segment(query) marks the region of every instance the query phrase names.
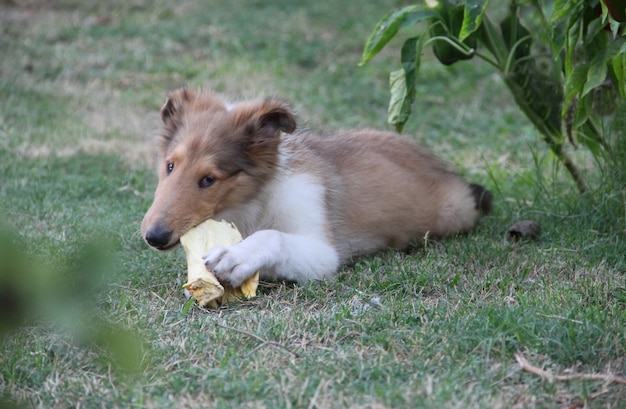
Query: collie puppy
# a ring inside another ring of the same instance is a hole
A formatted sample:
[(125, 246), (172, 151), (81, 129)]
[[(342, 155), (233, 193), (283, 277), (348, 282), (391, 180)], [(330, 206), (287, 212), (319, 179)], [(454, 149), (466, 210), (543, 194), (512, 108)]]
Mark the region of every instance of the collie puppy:
[(158, 250), (170, 250), (179, 244), (179, 237), (208, 218), (233, 222), (245, 238), (242, 242), (229, 248), (219, 247), (212, 249), (204, 258), (207, 267), (221, 280), (236, 287), (258, 270), (263, 278), (301, 282), (331, 278), (342, 263), (350, 262), (352, 257), (389, 248), (401, 249), (416, 239), (451, 235), (471, 231), (481, 214), (490, 212), (492, 198), (490, 193), (480, 185), (466, 183), (439, 161), (414, 143), (393, 133), (370, 130), (347, 130), (324, 136), (306, 132), (297, 132), (294, 114), (286, 104), (274, 99), (229, 104), (214, 93), (183, 88), (169, 94), (160, 112), (164, 124), (160, 137), (162, 162), (159, 166), (159, 179), (153, 203), (142, 221), (142, 234), (148, 244)]

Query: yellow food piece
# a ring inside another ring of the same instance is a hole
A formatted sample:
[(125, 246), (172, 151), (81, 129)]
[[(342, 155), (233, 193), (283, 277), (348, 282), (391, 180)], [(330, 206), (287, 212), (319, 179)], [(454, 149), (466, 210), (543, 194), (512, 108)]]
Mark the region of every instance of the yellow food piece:
[(257, 272), (238, 288), (233, 288), (226, 284), (220, 283), (213, 273), (206, 268), (202, 256), (209, 252), (214, 246), (231, 246), (243, 240), (242, 236), (233, 224), (223, 221), (216, 221), (210, 219), (193, 228), (181, 237), (180, 241), (186, 255), (188, 267), (188, 281), (183, 287), (195, 298), (202, 307), (217, 308), (227, 302), (243, 298), (249, 299), (255, 296), (258, 285), (259, 273)]

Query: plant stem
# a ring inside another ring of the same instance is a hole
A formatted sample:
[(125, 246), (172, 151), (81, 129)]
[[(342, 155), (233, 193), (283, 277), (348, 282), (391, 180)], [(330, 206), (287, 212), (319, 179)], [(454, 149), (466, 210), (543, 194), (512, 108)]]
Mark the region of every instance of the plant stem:
[(588, 187), (578, 168), (569, 156), (562, 150), (563, 144), (553, 145), (548, 142), (550, 148), (560, 161), (565, 167), (576, 184), (578, 189), (580, 193), (584, 193), (588, 191)]
[[(542, 107), (537, 102), (537, 100), (533, 100), (535, 90), (530, 82), (534, 80), (531, 72), (526, 72), (524, 84), (520, 83), (520, 78), (509, 75), (504, 75), (504, 80), (519, 107), (540, 132), (544, 140), (552, 151), (567, 170), (576, 184), (580, 193), (585, 193), (588, 189), (587, 185), (576, 165), (568, 155), (563, 150), (563, 137), (560, 130), (559, 123), (551, 123), (545, 112), (540, 112)], [(553, 106), (552, 109), (556, 109), (559, 112), (558, 106)]]
[(500, 67), (499, 63), (496, 61), (490, 58), (489, 57), (489, 56), (476, 50), (475, 52), (474, 50), (474, 55), (480, 58), (488, 63), (493, 66), (499, 69)]

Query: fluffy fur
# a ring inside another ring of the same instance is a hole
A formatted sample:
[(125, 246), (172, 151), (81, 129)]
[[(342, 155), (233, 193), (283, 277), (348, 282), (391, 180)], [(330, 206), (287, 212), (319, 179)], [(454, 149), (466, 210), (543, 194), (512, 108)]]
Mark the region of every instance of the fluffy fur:
[(435, 158), (412, 142), (391, 133), (372, 130), (342, 131), (325, 137), (306, 132), (295, 133), (296, 125), (294, 114), (284, 103), (271, 99), (229, 105), (215, 94), (183, 88), (171, 93), (161, 111), (164, 127), (160, 137), (162, 158), (154, 201), (142, 223), (142, 232), (147, 243), (160, 251), (176, 247), (182, 234), (208, 218), (229, 220), (238, 227), (245, 240), (229, 248), (214, 248), (205, 257), (206, 265), (222, 280), (236, 287), (257, 270), (266, 278), (291, 280), (301, 282), (332, 277), (338, 267), (354, 256), (387, 248), (402, 248), (426, 235), (438, 237), (470, 231), (482, 213), (488, 213), (491, 206), (491, 194), (479, 185), (467, 184)]

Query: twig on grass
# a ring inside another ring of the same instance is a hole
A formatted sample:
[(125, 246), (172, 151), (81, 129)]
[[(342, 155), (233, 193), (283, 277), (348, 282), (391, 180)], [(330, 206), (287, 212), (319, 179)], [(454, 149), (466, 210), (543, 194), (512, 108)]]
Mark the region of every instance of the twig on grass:
[(244, 330), (232, 327), (219, 323), (215, 323), (216, 326), (224, 329), (229, 330), (243, 334), (257, 340), (262, 343), (257, 346), (249, 353), (245, 356), (246, 358), (253, 353), (264, 346), (268, 345), (291, 354), (296, 358), (299, 358), (299, 354), (291, 350), (282, 344), (278, 342), (272, 341), (267, 340), (251, 332)]
[(576, 380), (603, 381), (607, 384), (616, 383), (626, 385), (626, 378), (610, 374), (584, 374), (562, 375), (554, 375), (538, 367), (531, 365), (521, 353), (517, 353), (515, 357), (522, 370), (542, 377), (551, 383), (556, 380), (566, 382)]

